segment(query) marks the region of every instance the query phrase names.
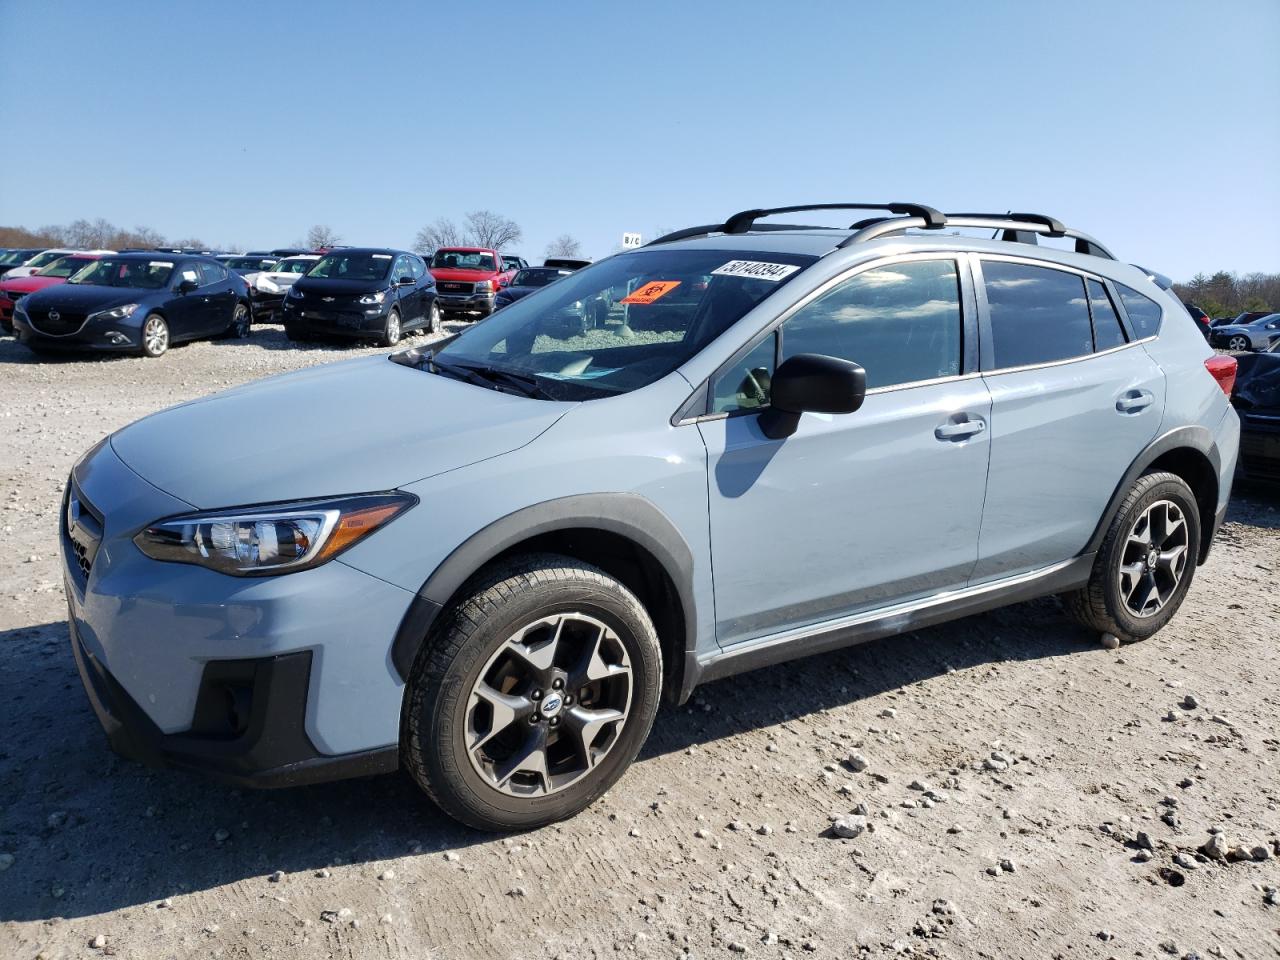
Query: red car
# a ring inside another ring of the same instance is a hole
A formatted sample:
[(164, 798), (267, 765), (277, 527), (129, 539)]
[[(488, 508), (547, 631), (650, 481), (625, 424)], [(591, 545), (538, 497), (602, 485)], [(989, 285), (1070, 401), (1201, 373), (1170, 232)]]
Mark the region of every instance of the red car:
[(505, 268), (503, 258), (497, 249), (459, 246), (438, 248), (430, 262), (429, 269), (436, 282), (437, 300), (443, 315), (466, 313), (486, 317), (493, 312), (496, 292), (510, 282), (513, 272)]
[(61, 257), (34, 274), (16, 279), (0, 281), (0, 325), (6, 332), (13, 333), (13, 313), (15, 303), (28, 294), (61, 283), (90, 263), (99, 259), (99, 255), (78, 253)]

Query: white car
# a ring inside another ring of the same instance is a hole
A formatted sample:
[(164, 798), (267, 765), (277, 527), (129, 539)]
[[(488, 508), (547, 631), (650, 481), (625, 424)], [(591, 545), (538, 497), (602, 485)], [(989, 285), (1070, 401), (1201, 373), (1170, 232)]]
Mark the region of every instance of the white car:
[(250, 290), (253, 319), (258, 322), (269, 322), (282, 305), (284, 297), (295, 281), (305, 274), (320, 259), (320, 255), (307, 254), (285, 257), (268, 270), (244, 274), (244, 278)]
[(46, 250), (36, 255), (21, 266), (12, 268), (5, 272), (4, 277), (7, 281), (30, 276), (64, 256), (71, 254), (81, 254), (108, 255), (116, 253), (116, 251), (103, 249), (87, 250), (76, 250), (59, 248)]

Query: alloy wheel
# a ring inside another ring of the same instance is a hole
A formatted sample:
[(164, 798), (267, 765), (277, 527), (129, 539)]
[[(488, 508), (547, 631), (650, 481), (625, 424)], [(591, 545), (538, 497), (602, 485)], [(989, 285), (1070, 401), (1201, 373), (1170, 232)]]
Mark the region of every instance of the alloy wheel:
[(1176, 594), (1186, 569), (1189, 546), (1189, 527), (1180, 507), (1169, 500), (1160, 500), (1153, 503), (1142, 512), (1131, 527), (1122, 550), (1118, 574), (1120, 593), (1130, 613), (1137, 617), (1146, 618), (1156, 615)]
[(401, 322), (398, 312), (392, 311), (388, 317), (386, 324), (385, 340), (388, 345), (395, 345), (401, 340)]
[(428, 326), (428, 331), (431, 335), (440, 333), (442, 320), (440, 309), (437, 303), (433, 302), (430, 310)]
[(1243, 336), (1238, 335), (1230, 338), (1228, 342), (1228, 349), (1235, 351), (1243, 351), (1249, 349), (1249, 340)]
[(235, 338), (245, 338), (249, 336), (250, 332), (250, 320), (248, 310), (242, 305), (238, 305), (235, 312), (232, 327)]
[(158, 356), (166, 351), (169, 343), (169, 334), (167, 325), (161, 317), (152, 316), (147, 319), (143, 329), (143, 341), (147, 353), (152, 356)]
[(483, 666), (466, 703), (465, 748), (473, 769), (492, 787), (505, 794), (522, 797), (541, 797), (562, 791), (592, 771), (618, 742), (630, 710), (633, 688), (633, 673), (629, 655), (617, 633), (603, 622), (580, 611), (546, 616), (523, 626), (504, 641)]

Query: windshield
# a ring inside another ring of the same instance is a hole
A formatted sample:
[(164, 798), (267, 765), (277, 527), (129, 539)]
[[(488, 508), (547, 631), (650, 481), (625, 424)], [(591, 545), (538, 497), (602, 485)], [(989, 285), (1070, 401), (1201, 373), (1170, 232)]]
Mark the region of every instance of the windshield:
[(433, 257), (430, 266), (436, 268), (458, 269), (491, 272), (495, 271), (495, 259), (491, 253), (454, 250), (438, 250)]
[(47, 266), (56, 260), (66, 255), (66, 251), (46, 251), (36, 256), (24, 265), (34, 268), (41, 268)]
[(531, 268), (520, 271), (515, 277), (512, 286), (531, 286), (536, 287), (543, 286), (562, 276), (570, 275), (571, 271), (541, 268)]
[(293, 274), (303, 274), (309, 269), (317, 263), (317, 259), (294, 259), (290, 258), (281, 261), (271, 268), (270, 272)]
[(69, 279), (67, 283), (150, 289), (161, 289), (166, 286), (173, 271), (174, 262), (169, 260), (159, 260), (112, 258), (104, 258), (91, 263)]
[(1269, 314), (1252, 321), (1251, 325), (1255, 325), (1264, 326), (1280, 319), (1280, 314)]
[(0, 255), (0, 265), (9, 266), (19, 265), (25, 263), (31, 256), (31, 250), (11, 250)]
[(503, 263), (504, 269), (519, 269), (522, 265), (521, 259), (519, 257), (507, 256), (503, 256)]
[(68, 278), (86, 265), (95, 262), (93, 258), (69, 256), (63, 256), (51, 263), (46, 267), (40, 270), (37, 275), (42, 277), (63, 278)]
[(314, 263), (307, 276), (315, 278), (337, 279), (359, 281), (378, 281), (384, 279), (390, 269), (393, 258), (391, 254), (345, 253), (332, 253), (324, 256)]
[(535, 379), (540, 391), (553, 399), (583, 400), (630, 391), (652, 383), (683, 364), (756, 305), (816, 259), (812, 256), (758, 252), (658, 249), (619, 255), (580, 270), (519, 300), (461, 334), (435, 355), (442, 364), (493, 370)]
[(224, 265), (230, 269), (238, 271), (251, 271), (268, 270), (272, 268), (273, 261), (269, 258), (253, 257), (244, 257), (223, 258)]

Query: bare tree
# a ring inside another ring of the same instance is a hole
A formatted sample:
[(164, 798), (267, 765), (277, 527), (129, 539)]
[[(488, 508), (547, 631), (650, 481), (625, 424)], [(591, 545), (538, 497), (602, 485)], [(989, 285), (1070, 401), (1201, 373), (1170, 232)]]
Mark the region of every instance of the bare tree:
[(577, 258), (581, 256), (581, 245), (577, 239), (568, 234), (561, 234), (546, 246), (545, 257), (570, 257)]
[(197, 237), (189, 237), (173, 241), (169, 246), (185, 249), (208, 249), (208, 245), (205, 244), (203, 240)]
[(419, 253), (430, 254), (439, 248), (444, 247), (468, 245), (469, 239), (465, 233), (451, 220), (441, 217), (418, 231), (414, 244), (414, 250)]
[(342, 239), (333, 229), (326, 225), (318, 224), (313, 226), (307, 231), (306, 245), (312, 249), (316, 249), (332, 247), (339, 245)]
[(521, 240), (523, 235), (522, 229), (514, 221), (488, 210), (470, 211), (466, 216), (467, 234), (473, 245), (500, 250)]

